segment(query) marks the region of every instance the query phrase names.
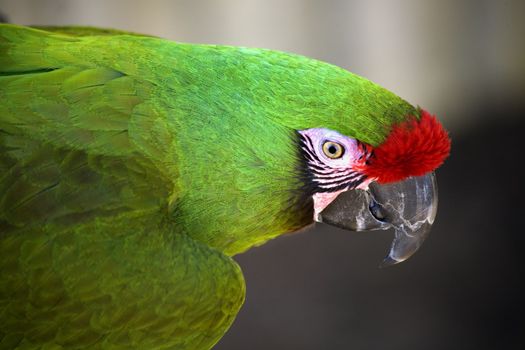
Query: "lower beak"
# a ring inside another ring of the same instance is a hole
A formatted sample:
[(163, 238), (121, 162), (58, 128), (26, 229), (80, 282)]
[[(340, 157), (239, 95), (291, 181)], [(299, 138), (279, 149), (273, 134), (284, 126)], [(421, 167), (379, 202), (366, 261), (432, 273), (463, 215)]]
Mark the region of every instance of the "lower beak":
[(318, 221), (348, 230), (359, 231), (386, 230), (392, 227), (395, 231), (395, 236), (388, 254), (380, 266), (389, 266), (406, 260), (417, 251), (427, 237), (436, 215), (438, 199), (436, 178), (433, 172), (419, 177), (412, 177), (400, 182), (389, 184), (383, 184), (371, 183), (368, 190), (351, 190), (343, 192), (326, 207), (319, 215)]

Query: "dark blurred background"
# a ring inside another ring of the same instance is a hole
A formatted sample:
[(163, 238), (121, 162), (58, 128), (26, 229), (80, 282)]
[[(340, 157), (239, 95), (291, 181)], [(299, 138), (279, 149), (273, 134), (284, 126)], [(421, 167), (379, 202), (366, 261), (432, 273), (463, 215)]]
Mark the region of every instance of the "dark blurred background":
[(0, 0), (0, 9), (12, 23), (58, 25), (76, 24), (111, 27), (152, 34), (179, 41), (263, 47), (298, 53), (333, 63), (370, 79), (438, 115), (450, 131), (453, 142), (452, 155), (438, 172), (440, 206), (433, 232), (421, 250), (408, 261), (390, 268), (379, 270), (378, 266), (390, 243), (393, 232), (369, 233), (350, 233), (320, 225), (308, 231), (277, 239), (237, 257), (244, 271), (247, 283), (247, 300), (232, 328), (216, 347), (220, 350), (251, 349), (427, 349), (525, 349), (525, 235), (522, 222), (525, 210), (523, 134), (525, 130), (525, 1), (453, 1), (386, 0), (332, 1), (227, 0), (223, 1), (55, 0)]

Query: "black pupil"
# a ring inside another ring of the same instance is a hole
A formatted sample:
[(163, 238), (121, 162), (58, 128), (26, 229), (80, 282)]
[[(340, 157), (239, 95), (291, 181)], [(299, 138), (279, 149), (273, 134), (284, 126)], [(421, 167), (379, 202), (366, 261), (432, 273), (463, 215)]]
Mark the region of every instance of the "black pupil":
[(328, 151), (331, 154), (336, 154), (337, 152), (337, 148), (336, 146), (332, 144), (332, 145), (329, 146)]

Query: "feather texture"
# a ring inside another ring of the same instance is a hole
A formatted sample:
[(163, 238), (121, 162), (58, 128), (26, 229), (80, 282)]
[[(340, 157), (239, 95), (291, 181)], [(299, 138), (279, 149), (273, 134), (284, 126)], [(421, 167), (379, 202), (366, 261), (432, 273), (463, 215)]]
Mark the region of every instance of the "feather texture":
[(416, 112), (415, 108), (381, 87), (337, 67), (300, 56), (267, 50), (221, 46), (181, 44), (131, 33), (90, 28), (52, 28), (48, 31), (0, 24), (0, 349), (26, 348), (209, 349), (229, 327), (244, 298), (244, 284), (240, 270), (230, 257), (276, 236), (302, 228), (312, 222), (312, 200), (304, 192), (303, 165), (298, 149), (297, 129), (329, 128), (376, 147), (387, 138), (390, 128)]

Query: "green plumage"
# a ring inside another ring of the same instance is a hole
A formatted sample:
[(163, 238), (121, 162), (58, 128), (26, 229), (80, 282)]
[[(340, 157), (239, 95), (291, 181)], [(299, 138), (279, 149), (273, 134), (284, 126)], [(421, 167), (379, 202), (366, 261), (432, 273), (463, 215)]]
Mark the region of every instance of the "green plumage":
[(181, 44), (147, 36), (88, 28), (50, 28), (53, 32), (0, 24), (0, 349), (77, 349), (82, 348), (135, 349), (209, 349), (229, 327), (244, 298), (244, 284), (240, 269), (230, 257), (276, 236), (302, 228), (312, 221), (311, 201), (304, 196), (296, 140), (296, 130), (324, 126), (376, 146), (384, 139), (393, 123), (416, 111), (409, 104), (374, 84), (337, 67), (300, 56), (260, 49)]

